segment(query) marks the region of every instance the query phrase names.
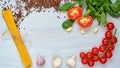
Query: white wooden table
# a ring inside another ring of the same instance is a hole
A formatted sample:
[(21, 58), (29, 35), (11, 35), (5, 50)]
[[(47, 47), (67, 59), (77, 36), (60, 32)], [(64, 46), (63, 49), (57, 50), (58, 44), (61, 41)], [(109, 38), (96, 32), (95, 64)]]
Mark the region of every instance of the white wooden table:
[[(49, 13), (42, 13), (44, 12), (38, 13), (34, 12), (27, 17), (25, 19), (21, 24), (20, 28), (21, 28), (20, 32), (24, 40), (29, 53), (31, 57), (33, 63), (32, 68), (38, 68), (36, 65), (36, 59), (38, 55), (39, 55), (43, 56), (46, 60), (46, 64), (45, 64), (44, 68), (52, 68), (51, 61), (52, 63), (52, 59), (54, 56), (58, 56), (62, 58), (63, 63), (61, 68), (67, 68), (66, 61), (67, 58), (73, 55), (75, 55), (77, 58), (77, 64), (75, 68), (90, 68), (86, 65), (81, 64), (79, 56), (79, 53), (82, 51), (86, 51), (84, 52), (90, 51), (92, 47), (99, 47), (101, 43), (101, 41), (104, 36), (104, 34), (106, 30), (106, 28), (97, 25), (97, 21), (95, 19), (94, 23), (91, 28), (87, 29), (87, 33), (84, 35), (83, 36), (80, 32), (80, 27), (75, 23), (73, 27), (73, 31), (70, 33), (65, 32), (61, 26), (62, 22), (67, 19), (63, 17), (67, 14), (63, 13), (59, 14), (60, 13), (53, 13), (52, 11)], [(24, 66), (22, 65), (20, 57), (16, 47), (9, 33), (8, 31), (5, 37), (1, 37), (1, 35), (4, 31), (8, 30), (4, 21), (1, 15), (1, 9), (0, 12), (0, 68), (24, 68)], [(118, 30), (117, 32), (118, 42), (116, 45), (113, 55), (114, 56), (110, 59), (109, 59), (107, 63), (103, 65), (100, 63), (99, 62), (95, 63), (95, 64), (94, 68), (120, 68), (120, 63), (119, 65), (120, 59), (120, 22), (120, 18), (114, 19), (116, 18), (113, 18), (108, 15), (107, 16), (107, 20), (110, 21), (114, 22), (116, 27)], [(97, 34), (94, 34), (93, 32), (94, 26), (98, 26), (99, 28), (99, 30)], [(59, 16), (62, 18), (58, 19), (57, 20), (57, 16)], [(50, 10), (52, 10), (51, 8)]]

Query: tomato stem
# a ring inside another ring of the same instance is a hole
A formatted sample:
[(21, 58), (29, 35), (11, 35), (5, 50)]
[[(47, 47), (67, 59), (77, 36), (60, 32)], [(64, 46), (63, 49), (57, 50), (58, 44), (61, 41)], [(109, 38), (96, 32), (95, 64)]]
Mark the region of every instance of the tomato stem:
[(115, 36), (117, 32), (117, 29), (115, 27), (115, 31), (113, 35), (114, 36)]

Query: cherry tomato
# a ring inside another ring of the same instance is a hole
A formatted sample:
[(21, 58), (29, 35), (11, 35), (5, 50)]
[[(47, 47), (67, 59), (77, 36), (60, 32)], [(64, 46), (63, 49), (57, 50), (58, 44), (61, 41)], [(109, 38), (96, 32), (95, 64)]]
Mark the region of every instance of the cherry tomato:
[(88, 60), (84, 58), (81, 59), (82, 64), (87, 64), (88, 62)]
[(80, 55), (81, 58), (85, 58), (86, 56), (87, 55), (83, 52), (81, 52)]
[(86, 55), (88, 59), (94, 58), (93, 57), (93, 56), (91, 52), (88, 52)]
[(104, 45), (108, 45), (109, 41), (109, 39), (108, 38), (104, 38), (102, 41), (103, 46)]
[(114, 36), (113, 35), (111, 43), (114, 44), (117, 42), (117, 38), (118, 37)]
[(99, 56), (98, 55), (94, 55), (96, 56), (93, 56), (93, 60), (96, 62), (99, 60)]
[(113, 38), (112, 37), (112, 32), (110, 31), (106, 31), (105, 33), (105, 37), (109, 39)]
[(93, 47), (95, 48), (92, 48), (92, 54), (96, 55), (97, 54), (99, 53), (99, 49), (97, 47)]
[(77, 7), (71, 8), (72, 9), (68, 10), (67, 15), (69, 19), (74, 20), (75, 20), (82, 16), (82, 12), (83, 12), (81, 7), (75, 6)]
[(90, 60), (88, 63), (88, 64), (90, 67), (94, 66), (94, 61)]
[(108, 46), (108, 50), (111, 51), (113, 51), (115, 47), (113, 44), (109, 44)]
[(81, 28), (86, 28), (91, 26), (93, 23), (93, 18), (90, 16), (86, 16), (88, 17), (80, 17), (78, 18), (78, 22), (77, 22), (79, 26), (83, 27)]
[(114, 25), (113, 22), (109, 22), (107, 25), (107, 29), (109, 30), (113, 30), (114, 29)]
[(105, 57), (100, 57), (99, 61), (103, 64), (105, 64), (107, 62), (107, 58)]
[(101, 52), (105, 52), (107, 48), (105, 47), (107, 46), (101, 45), (99, 48), (100, 53)]
[(105, 55), (107, 58), (111, 58), (113, 55), (111, 51), (107, 51), (105, 54)]

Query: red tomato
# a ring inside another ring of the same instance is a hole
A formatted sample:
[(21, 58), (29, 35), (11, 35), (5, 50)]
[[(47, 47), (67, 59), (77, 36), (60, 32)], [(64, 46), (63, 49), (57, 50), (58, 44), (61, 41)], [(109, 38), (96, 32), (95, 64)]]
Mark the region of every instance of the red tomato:
[(86, 56), (87, 55), (83, 52), (81, 52), (80, 55), (81, 58), (85, 58)]
[(103, 46), (104, 45), (108, 45), (109, 43), (109, 42), (108, 38), (104, 38), (102, 41)]
[(115, 47), (113, 44), (109, 44), (108, 46), (108, 50), (111, 51), (113, 51)]
[(99, 49), (97, 47), (93, 47), (95, 48), (92, 48), (92, 54), (96, 54), (95, 55), (99, 53)]
[(112, 37), (112, 32), (110, 31), (106, 31), (105, 33), (105, 37), (109, 39), (113, 38)]
[(103, 64), (105, 64), (107, 62), (107, 58), (106, 57), (102, 57), (98, 60)]
[(83, 28), (90, 27), (93, 23), (93, 18), (90, 16), (86, 16), (88, 17), (80, 17), (78, 18), (78, 22), (77, 22), (79, 26), (81, 26)]
[(94, 58), (93, 57), (93, 56), (91, 52), (88, 52), (86, 55), (88, 59)]
[(113, 30), (114, 29), (114, 25), (113, 22), (109, 22), (107, 25), (107, 29), (109, 30)]
[(94, 61), (90, 60), (88, 63), (88, 64), (90, 67), (94, 66)]
[(99, 48), (100, 52), (105, 52), (107, 48), (105, 47), (107, 46), (101, 45)]
[(74, 20), (78, 19), (81, 15), (82, 17), (82, 12), (83, 12), (81, 7), (75, 6), (77, 7), (71, 8), (72, 9), (68, 10), (67, 15), (69, 19)]
[(112, 39), (112, 42), (110, 43), (115, 44), (117, 41), (117, 37), (115, 35)]
[(107, 58), (111, 58), (113, 55), (111, 51), (107, 51), (105, 54), (105, 55)]
[(88, 62), (88, 60), (84, 58), (82, 58), (81, 61), (83, 64), (87, 64)]
[(94, 55), (96, 56), (93, 56), (93, 60), (96, 62), (99, 60), (99, 56), (98, 55)]

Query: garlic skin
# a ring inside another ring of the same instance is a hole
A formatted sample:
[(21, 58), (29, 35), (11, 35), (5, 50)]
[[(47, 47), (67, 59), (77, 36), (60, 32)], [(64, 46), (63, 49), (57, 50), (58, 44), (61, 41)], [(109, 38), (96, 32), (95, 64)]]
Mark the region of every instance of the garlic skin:
[(36, 66), (41, 66), (45, 64), (45, 59), (39, 56), (38, 56), (36, 64), (38, 65)]
[(76, 58), (77, 57), (73, 56), (69, 58), (68, 58), (66, 62), (67, 65), (72, 68), (73, 67), (76, 65)]
[(54, 57), (52, 61), (52, 64), (54, 68), (59, 68), (62, 64), (62, 59), (58, 57)]

